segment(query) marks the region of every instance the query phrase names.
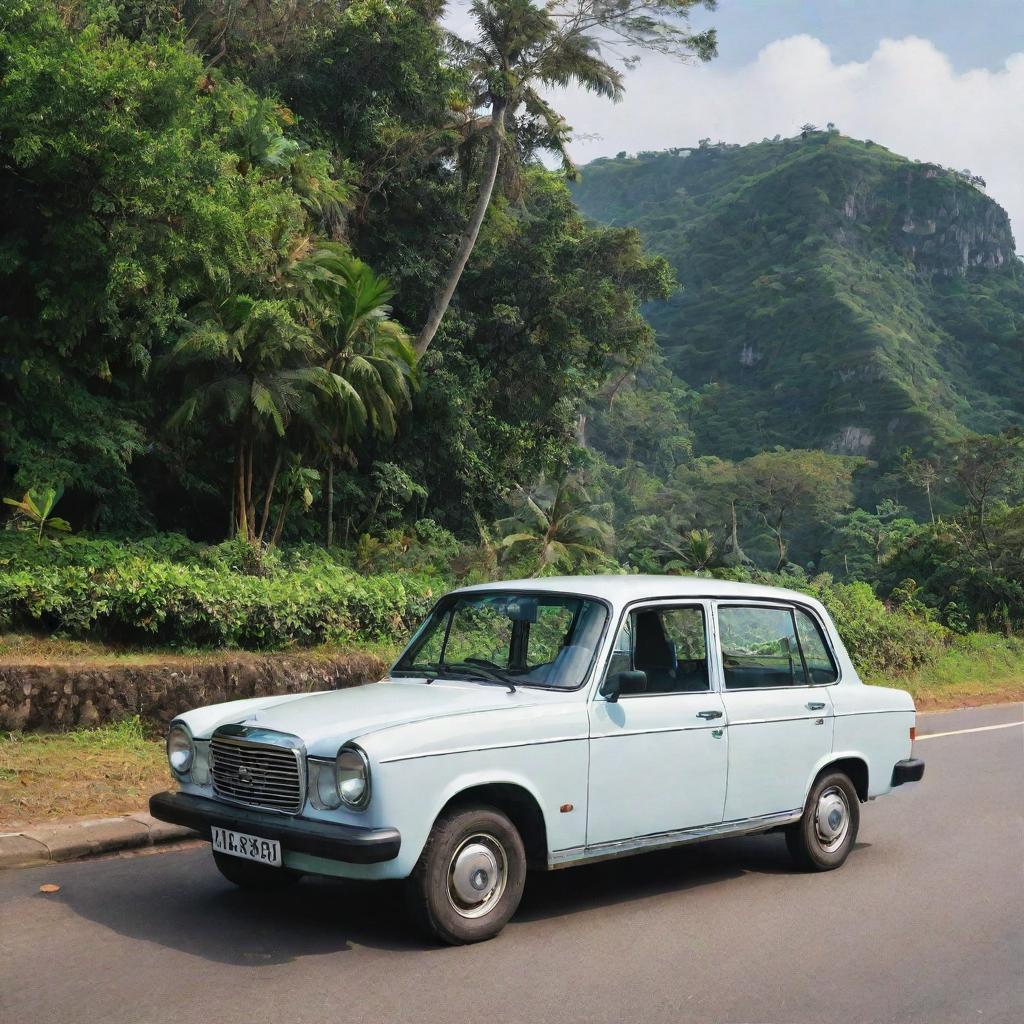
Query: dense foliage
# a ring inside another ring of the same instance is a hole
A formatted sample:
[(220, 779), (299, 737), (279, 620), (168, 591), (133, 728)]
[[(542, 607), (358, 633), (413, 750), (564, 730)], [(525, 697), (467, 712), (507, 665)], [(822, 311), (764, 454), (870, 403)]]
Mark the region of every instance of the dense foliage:
[[(167, 534), (126, 543), (79, 538), (38, 543), (27, 534), (0, 533), (0, 629), (42, 630), (121, 643), (172, 646), (270, 648), (331, 642), (401, 643), (439, 594), (455, 583), (503, 573), (515, 575), (546, 551), (540, 539), (521, 563), (505, 568), (480, 562), (470, 547), (462, 545), (427, 521), (410, 533), (333, 556), (317, 545), (285, 547), (263, 562), (259, 576), (251, 573), (249, 545), (235, 541), (213, 546), (198, 545), (179, 535)], [(737, 568), (721, 573), (729, 578), (789, 587), (811, 594), (827, 605), (859, 669), (877, 674), (906, 672), (935, 660), (953, 639), (949, 631), (910, 610), (888, 610), (865, 583), (837, 584), (828, 575), (811, 578), (797, 571), (781, 575)], [(446, 547), (443, 575), (425, 552)], [(586, 525), (577, 520), (564, 529), (556, 543), (569, 543), (565, 535)], [(521, 544), (530, 540), (521, 532), (513, 535)]]
[(246, 545), (233, 542), (211, 548), (194, 545), (182, 537), (164, 536), (131, 544), (79, 540), (63, 545), (28, 545), (6, 538), (0, 548), (0, 629), (31, 629), (98, 638), (109, 642), (173, 646), (266, 648), (324, 643), (378, 642), (393, 643), (429, 611), (443, 582), (421, 573), (405, 571), (364, 575), (326, 555), (321, 548), (292, 551), (289, 560), (262, 567), (259, 576), (246, 571)]
[(712, 147), (594, 163), (571, 193), (570, 128), (545, 99), (549, 87), (575, 81), (612, 100), (629, 82), (613, 42), (678, 58), (711, 59), (714, 33), (689, 33), (686, 17), (698, 0), (538, 5), (525, 0), (480, 0), (468, 8), (476, 34), (456, 40), (443, 29), (437, 0), (71, 0), (0, 0), (0, 491), (12, 509), (0, 539), (0, 627), (58, 630), (122, 641), (260, 647), (348, 638), (395, 640), (439, 587), (461, 580), (570, 571), (714, 572), (808, 586), (834, 609), (857, 658), (875, 670), (911, 670), (960, 633), (1024, 628), (1021, 520), (1024, 442), (1011, 425), (1020, 418), (1023, 287), (1004, 213), (969, 180), (827, 132), (748, 147)]

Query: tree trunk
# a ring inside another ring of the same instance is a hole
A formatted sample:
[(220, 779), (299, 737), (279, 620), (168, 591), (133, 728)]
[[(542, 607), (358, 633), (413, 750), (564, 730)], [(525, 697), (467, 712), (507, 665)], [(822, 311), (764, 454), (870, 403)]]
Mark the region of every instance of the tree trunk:
[(289, 492), (282, 505), (278, 517), (273, 534), (269, 543), (269, 547), (273, 548), (277, 546), (283, 533), (283, 529), (292, 501), (292, 494)]
[(236, 536), (240, 534), (248, 538), (248, 528), (246, 514), (245, 467), (245, 447), (244, 440), (240, 438), (238, 446), (235, 487), (237, 491), (237, 523)]
[(279, 451), (275, 461), (271, 476), (267, 485), (264, 501), (260, 526), (257, 541), (262, 543), (269, 520), (270, 516), (270, 512), (271, 502), (282, 462), (282, 453)]
[(426, 322), (415, 343), (415, 352), (419, 359), (430, 346), (453, 296), (475, 244), (492, 197), (504, 144), (506, 100), (495, 98), (492, 102), (492, 122), (487, 163), (484, 176), (480, 184), (478, 196), (472, 215), (462, 236), (457, 250), (442, 287), (431, 306)]
[(779, 555), (779, 559), (776, 571), (781, 571), (786, 563), (785, 548), (781, 532), (776, 532), (776, 539)]
[(256, 542), (256, 522), (255, 503), (253, 495), (254, 473), (254, 455), (255, 443), (251, 438), (247, 444), (248, 452), (246, 479), (246, 502), (247, 508), (246, 512), (248, 529), (247, 539), (251, 545)]
[(327, 515), (326, 528), (326, 545), (329, 550), (333, 546), (334, 528), (334, 457), (332, 453), (328, 459)]
[(931, 492), (931, 484), (927, 483), (925, 487), (926, 494), (931, 524), (934, 529), (935, 521), (934, 512), (933, 510)]

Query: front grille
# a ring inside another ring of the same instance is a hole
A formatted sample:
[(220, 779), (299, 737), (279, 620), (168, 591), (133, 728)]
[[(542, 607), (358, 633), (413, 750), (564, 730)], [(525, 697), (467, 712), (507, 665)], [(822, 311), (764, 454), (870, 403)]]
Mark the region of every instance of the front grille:
[(301, 758), (301, 753), (291, 747), (257, 743), (215, 733), (211, 741), (211, 775), (215, 792), (222, 797), (252, 806), (293, 814), (301, 811), (304, 799)]

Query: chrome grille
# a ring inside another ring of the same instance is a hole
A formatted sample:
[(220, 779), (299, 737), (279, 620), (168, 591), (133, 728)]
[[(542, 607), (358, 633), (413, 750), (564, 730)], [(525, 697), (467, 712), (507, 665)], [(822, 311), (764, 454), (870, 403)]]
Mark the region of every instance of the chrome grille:
[(219, 729), (211, 740), (210, 768), (214, 791), (224, 798), (251, 806), (295, 814), (302, 810), (305, 795), (301, 751), (292, 746), (253, 741), (242, 737), (223, 735)]

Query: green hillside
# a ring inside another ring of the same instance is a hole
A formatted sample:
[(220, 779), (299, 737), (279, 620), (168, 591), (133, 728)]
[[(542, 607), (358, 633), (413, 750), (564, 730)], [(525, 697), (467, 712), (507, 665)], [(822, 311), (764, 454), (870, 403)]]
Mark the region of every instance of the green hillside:
[(716, 146), (599, 160), (585, 167), (574, 196), (585, 214), (600, 222), (638, 226), (649, 246), (669, 259), (683, 287), (672, 299), (648, 309), (671, 369), (705, 396), (694, 422), (698, 450), (740, 458), (775, 445), (857, 454), (889, 462), (903, 445), (925, 453), (968, 431), (994, 432), (1019, 419), (1024, 411), (1024, 275), (1005, 212), (965, 175), (902, 158), (883, 147), (823, 131), (802, 137), (739, 146)]

